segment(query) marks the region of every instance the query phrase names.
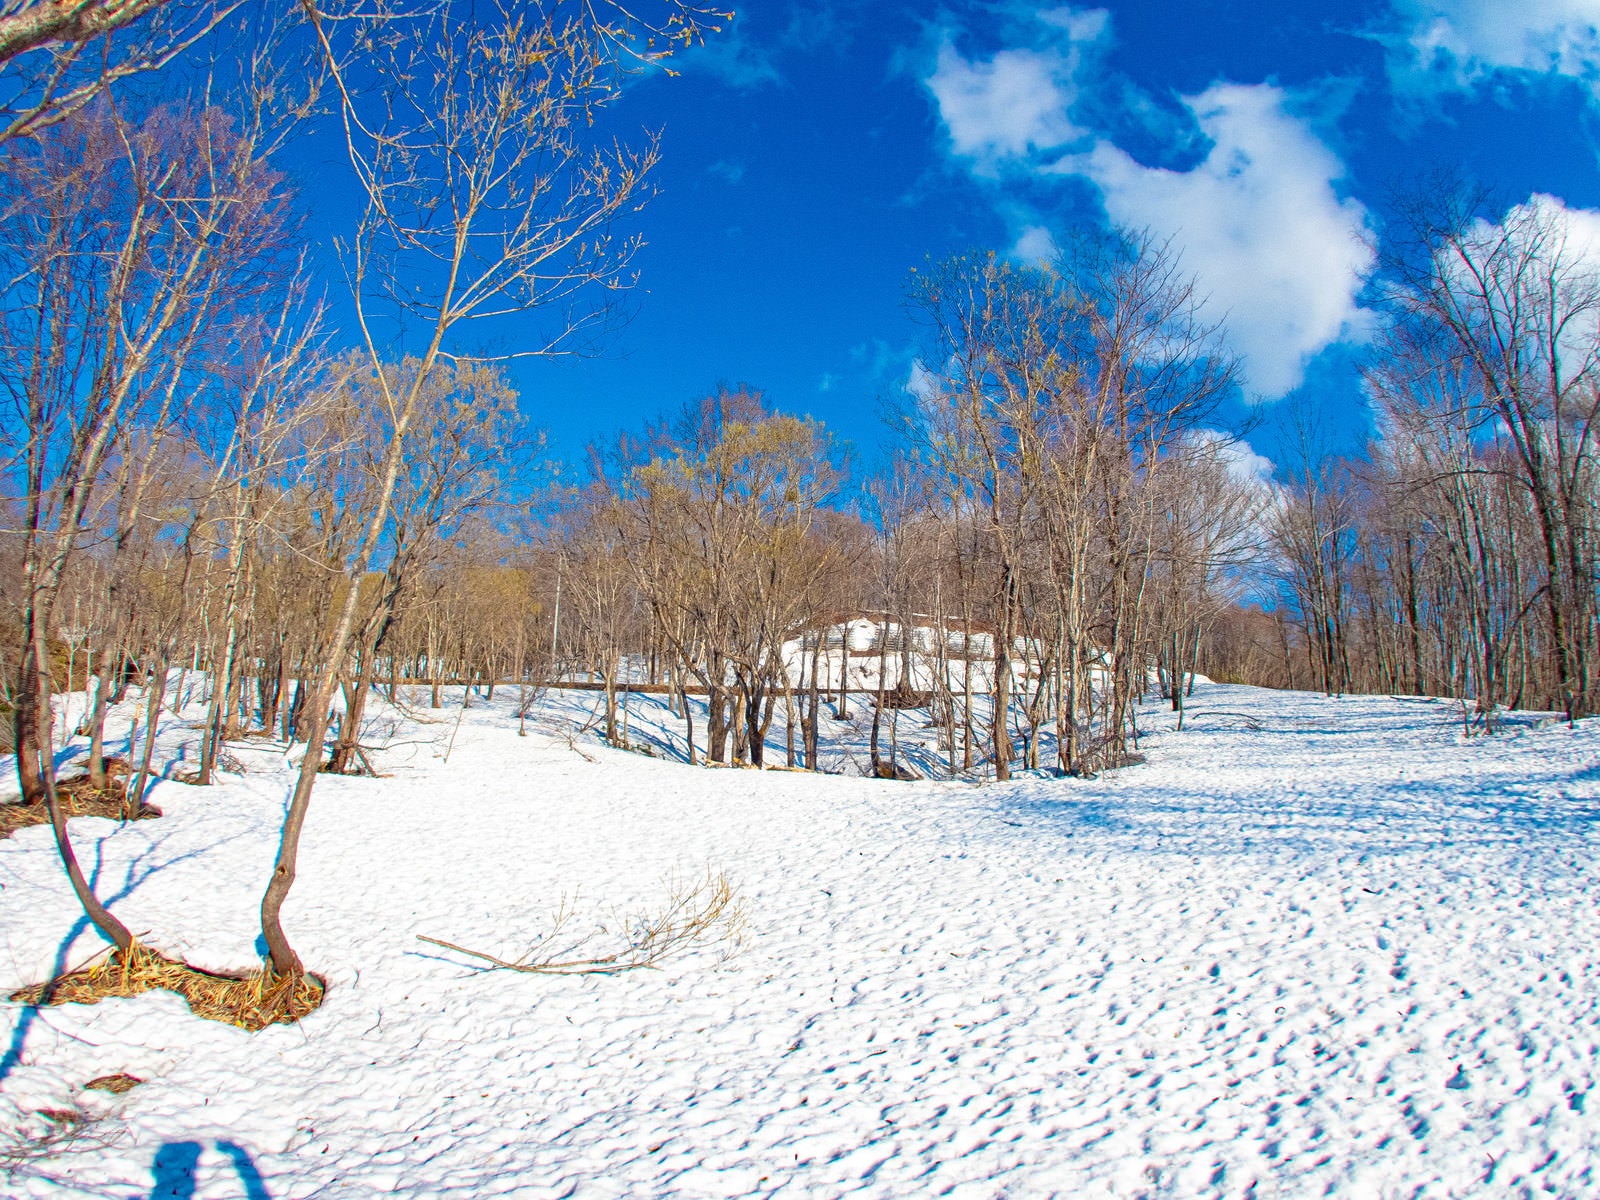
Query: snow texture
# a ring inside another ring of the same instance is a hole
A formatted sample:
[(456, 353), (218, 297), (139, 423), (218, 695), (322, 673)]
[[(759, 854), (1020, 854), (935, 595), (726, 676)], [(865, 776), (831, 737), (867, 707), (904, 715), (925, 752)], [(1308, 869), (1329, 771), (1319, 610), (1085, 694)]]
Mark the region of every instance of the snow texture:
[[(1202, 684), (1179, 734), (1158, 707), (1146, 712), (1148, 763), (1090, 781), (1031, 778), (989, 788), (689, 767), (562, 736), (550, 713), (522, 739), (507, 694), (466, 711), (446, 764), (454, 711), (397, 723), (378, 779), (321, 780), (285, 922), (301, 954), (331, 984), (325, 1005), (302, 1023), (251, 1034), (197, 1019), (171, 994), (39, 1010), (0, 1004), (0, 1135), (41, 1131), (40, 1110), (83, 1110), (79, 1134), (0, 1173), (0, 1192), (21, 1197), (732, 1196), (1588, 1196), (1600, 1192), (1596, 897), (1600, 727), (1519, 714), (1494, 738), (1464, 738), (1456, 705), (1385, 698), (1338, 699)], [(245, 968), (256, 961), (256, 915), (290, 778), (283, 747), (257, 742), (229, 747), (245, 771), (208, 790), (162, 781), (152, 798), (166, 818), (126, 825), (75, 819), (79, 852), (113, 907), (147, 942), (205, 967)], [(621, 977), (548, 978), (488, 970), (416, 939), (419, 932), (512, 957), (542, 932), (565, 895), (584, 920), (648, 910), (709, 865), (736, 881), (751, 914), (744, 948), (730, 959), (711, 949)], [(9, 990), (94, 954), (45, 830), (34, 827), (0, 843), (0, 985)], [(87, 1080), (119, 1071), (148, 1081), (121, 1096), (83, 1089)], [(199, 736), (175, 722), (170, 751)]]

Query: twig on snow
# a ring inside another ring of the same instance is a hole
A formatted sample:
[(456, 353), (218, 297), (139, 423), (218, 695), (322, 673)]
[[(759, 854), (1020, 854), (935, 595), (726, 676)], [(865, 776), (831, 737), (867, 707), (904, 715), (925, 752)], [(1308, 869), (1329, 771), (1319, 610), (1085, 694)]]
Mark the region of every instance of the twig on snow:
[(419, 940), (475, 958), (495, 968), (533, 974), (558, 975), (611, 975), (633, 970), (657, 967), (664, 959), (702, 945), (723, 944), (736, 948), (743, 934), (745, 906), (725, 874), (708, 875), (694, 887), (673, 887), (667, 909), (654, 917), (634, 917), (625, 923), (625, 944), (610, 954), (587, 957), (562, 957), (577, 953), (597, 936), (606, 932), (603, 928), (554, 953), (546, 953), (572, 915), (565, 904), (557, 914), (551, 931), (517, 961), (508, 960), (434, 937), (418, 934)]

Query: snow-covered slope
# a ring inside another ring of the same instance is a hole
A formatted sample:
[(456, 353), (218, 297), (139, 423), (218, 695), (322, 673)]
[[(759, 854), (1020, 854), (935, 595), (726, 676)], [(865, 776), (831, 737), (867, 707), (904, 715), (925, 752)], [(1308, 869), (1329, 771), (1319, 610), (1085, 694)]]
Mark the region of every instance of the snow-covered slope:
[[(201, 1021), (169, 994), (36, 1011), (0, 1004), (0, 1129), (42, 1127), (35, 1110), (80, 1107), (94, 1119), (77, 1139), (0, 1177), (0, 1192), (25, 1196), (559, 1196), (912, 1195), (1311, 1196), (1593, 1195), (1600, 1191), (1600, 912), (1590, 890), (1600, 847), (1600, 728), (1524, 720), (1496, 738), (1464, 740), (1451, 705), (1387, 699), (1330, 699), (1202, 685), (1182, 734), (1154, 733), (1147, 764), (1092, 781), (1037, 780), (986, 788), (688, 768), (543, 732), (519, 740), (507, 704), (468, 710), (447, 765), (437, 756), (454, 722), (403, 730), (381, 761), (391, 778), (321, 781), (285, 922), (303, 957), (332, 984), (324, 1007), (300, 1025), (251, 1034)], [(153, 797), (168, 817), (127, 826), (75, 821), (82, 856), (121, 916), (155, 945), (209, 966), (252, 964), (256, 913), (288, 779), (281, 752), (235, 747), (248, 773), (207, 791), (164, 782)], [(647, 909), (709, 864), (736, 880), (751, 917), (743, 951), (725, 962), (710, 951), (621, 977), (550, 978), (481, 971), (417, 933), (516, 955), (566, 895), (583, 918)], [(94, 952), (42, 828), (0, 842), (0, 987), (30, 982)], [(148, 1081), (121, 1097), (82, 1090), (86, 1080), (124, 1070)]]

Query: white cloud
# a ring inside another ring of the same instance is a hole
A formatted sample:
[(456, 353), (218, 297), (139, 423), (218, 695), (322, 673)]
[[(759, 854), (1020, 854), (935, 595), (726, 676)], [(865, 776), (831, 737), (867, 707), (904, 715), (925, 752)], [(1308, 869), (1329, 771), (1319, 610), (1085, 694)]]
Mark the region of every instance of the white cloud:
[(1028, 225), (1021, 230), (1013, 246), (1010, 256), (1017, 261), (1032, 265), (1044, 264), (1053, 261), (1059, 253), (1059, 248), (1052, 234), (1046, 227), (1039, 225)]
[[(1530, 281), (1536, 291), (1538, 278), (1552, 276), (1562, 281), (1560, 309), (1567, 317), (1566, 331), (1560, 337), (1561, 361), (1568, 376), (1591, 369), (1596, 356), (1593, 293), (1600, 276), (1600, 211), (1568, 207), (1561, 198), (1537, 192), (1527, 200), (1511, 207), (1496, 225), (1480, 218), (1462, 239), (1468, 255), (1480, 264), (1495, 260), (1520, 265), (1531, 262)], [(1450, 257), (1441, 265), (1456, 280), (1465, 296), (1474, 294), (1478, 282), (1467, 275), (1459, 258)]]
[(1307, 361), (1337, 340), (1361, 333), (1368, 321), (1356, 298), (1373, 266), (1373, 251), (1364, 238), (1368, 215), (1359, 201), (1339, 197), (1334, 186), (1344, 173), (1342, 163), (1302, 120), (1286, 110), (1284, 92), (1270, 85), (1219, 84), (1185, 101), (1213, 146), (1204, 159), (1189, 171), (1147, 167), (1110, 142), (1100, 141), (1089, 153), (1066, 156), (1052, 169), (1089, 178), (1101, 191), (1108, 215), (1117, 224), (1173, 238), (1183, 253), (1182, 268), (1196, 277), (1213, 319), (1226, 318), (1229, 342), (1243, 356), (1247, 381), (1263, 398), (1279, 397), (1300, 384)]
[[(1536, 192), (1527, 200), (1509, 207), (1498, 222), (1479, 217), (1463, 232), (1458, 246), (1468, 259), (1497, 282), (1502, 277), (1495, 274), (1496, 266), (1526, 271), (1527, 278), (1538, 279), (1550, 271), (1588, 293), (1590, 280), (1600, 279), (1600, 211), (1568, 207), (1560, 197)], [(1484, 284), (1472, 275), (1457, 249), (1440, 252), (1439, 269), (1466, 295), (1471, 295)]]
[(1588, 272), (1600, 273), (1600, 210), (1569, 208), (1561, 198), (1536, 192), (1519, 210), (1530, 210), (1549, 219), (1553, 224), (1564, 231), (1563, 260), (1571, 262)]
[(903, 385), (905, 392), (922, 401), (926, 401), (940, 394), (941, 385), (937, 376), (928, 370), (921, 359), (913, 360), (907, 379)]
[[(1059, 9), (1039, 15), (1016, 35), (1024, 44), (976, 61), (964, 58), (947, 35), (925, 80), (947, 130), (951, 153), (979, 178), (1077, 176), (1097, 186), (1111, 222), (1171, 239), (1210, 302), (1209, 317), (1226, 320), (1229, 342), (1243, 356), (1247, 384), (1259, 397), (1277, 398), (1301, 384), (1308, 361), (1337, 340), (1364, 334), (1369, 318), (1356, 299), (1373, 266), (1366, 209), (1337, 191), (1345, 166), (1305, 120), (1290, 110), (1290, 95), (1272, 85), (1217, 84), (1184, 102), (1212, 148), (1196, 166), (1184, 171), (1145, 166), (1110, 140), (1096, 136), (1074, 121), (1073, 106), (1086, 89), (1097, 86), (1100, 52), (1111, 37), (1106, 13)], [(1048, 229), (1011, 199), (996, 196), (997, 206), (1016, 235), (1012, 256), (1027, 261), (1047, 257), (1054, 245)]]
[(1256, 452), (1247, 440), (1214, 430), (1201, 430), (1196, 436), (1196, 441), (1211, 446), (1218, 459), (1225, 464), (1230, 475), (1241, 483), (1269, 484), (1276, 466), (1272, 460)]
[[(1561, 198), (1545, 193), (1534, 193), (1527, 200), (1510, 207), (1499, 221), (1494, 223), (1482, 218), (1475, 221), (1461, 240), (1474, 259), (1486, 260), (1500, 242), (1508, 242), (1514, 247), (1513, 258), (1520, 263), (1525, 255), (1533, 255), (1540, 264), (1561, 264), (1567, 274), (1573, 271), (1600, 276), (1600, 211), (1569, 207)], [(1458, 259), (1451, 258), (1446, 269), (1462, 270)], [(1469, 287), (1472, 283), (1463, 275), (1460, 280)]]
[(1392, 46), (1391, 76), (1399, 87), (1409, 90), (1433, 90), (1441, 87), (1470, 88), (1496, 71), (1509, 70), (1569, 76), (1600, 87), (1600, 0), (1394, 0), (1395, 11), (1406, 25), (1402, 42)]
[(1061, 8), (1039, 15), (1050, 31), (1049, 43), (1039, 48), (1005, 48), (986, 61), (968, 60), (947, 40), (939, 47), (933, 72), (924, 81), (934, 96), (956, 155), (972, 160), (977, 169), (992, 172), (1002, 160), (1026, 158), (1033, 151), (1059, 149), (1084, 136), (1068, 115), (1077, 95), (1076, 80), (1086, 51), (1105, 37), (1109, 17), (1102, 9), (1084, 12)]
[(1001, 158), (1026, 156), (1031, 150), (1058, 148), (1080, 135), (1065, 113), (1073, 101), (1064, 62), (1057, 55), (1026, 50), (1004, 50), (987, 62), (973, 63), (965, 59), (948, 44), (940, 49), (935, 71), (927, 82), (937, 101), (955, 153), (984, 163)]

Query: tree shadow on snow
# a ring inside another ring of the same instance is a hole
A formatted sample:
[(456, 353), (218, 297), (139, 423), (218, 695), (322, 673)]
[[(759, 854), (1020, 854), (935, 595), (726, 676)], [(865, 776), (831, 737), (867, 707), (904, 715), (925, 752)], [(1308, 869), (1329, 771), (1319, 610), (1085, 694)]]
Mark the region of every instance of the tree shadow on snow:
[[(154, 1181), (148, 1200), (190, 1200), (196, 1193), (196, 1173), (203, 1148), (201, 1143), (193, 1141), (167, 1142), (158, 1148), (152, 1166)], [(215, 1142), (216, 1149), (227, 1157), (244, 1188), (246, 1200), (271, 1200), (265, 1182), (248, 1151), (228, 1139)]]
[(1109, 795), (1074, 794), (1075, 780), (1028, 786), (997, 800), (996, 814), (1008, 824), (1093, 844), (1096, 849), (1222, 856), (1271, 850), (1310, 854), (1404, 854), (1452, 849), (1503, 849), (1546, 859), (1551, 843), (1582, 844), (1600, 835), (1600, 801), (1496, 794), (1475, 795), (1461, 788), (1406, 782), (1399, 787), (1383, 783), (1322, 797), (1310, 791), (1260, 795), (1122, 785)]
[[(1267, 851), (1294, 854), (1399, 856), (1450, 849), (1497, 849), (1540, 860), (1548, 858), (1551, 847), (1590, 844), (1600, 832), (1600, 797), (1593, 794), (1600, 767), (1562, 768), (1538, 756), (1476, 757), (1469, 769), (1420, 778), (1401, 769), (1417, 765), (1418, 733), (1450, 737), (1450, 718), (1434, 707), (1414, 721), (1396, 720), (1393, 709), (1371, 715), (1358, 711), (1332, 728), (1322, 728), (1296, 714), (1274, 729), (1254, 714), (1215, 713), (1211, 728), (1197, 721), (1195, 730), (1230, 740), (1235, 728), (1224, 723), (1236, 715), (1238, 736), (1261, 748), (1246, 759), (1286, 782), (1239, 781), (1226, 764), (1239, 761), (1236, 746), (1209, 772), (1178, 779), (1136, 767), (1090, 780), (1024, 780), (994, 794), (995, 812), (1005, 823), (1069, 838), (1071, 846), (1122, 851), (1152, 851), (1218, 856)], [(1328, 733), (1338, 735), (1363, 754), (1349, 772), (1314, 766), (1315, 747)], [(1404, 751), (1390, 768), (1383, 744), (1361, 745), (1366, 731), (1401, 735)], [(1166, 738), (1158, 754), (1175, 765), (1200, 747), (1186, 748), (1179, 735)], [(1471, 744), (1493, 750), (1498, 743), (1491, 739)], [(1461, 753), (1454, 741), (1438, 754)]]
[[(123, 882), (116, 892), (100, 898), (108, 908), (123, 900), (144, 882), (168, 868), (201, 856), (232, 839), (226, 839), (208, 846), (194, 849), (152, 866), (145, 866), (149, 857), (161, 849), (164, 838), (159, 838), (133, 858), (125, 870)], [(4, 1081), (20, 1063), (29, 1032), (40, 1016), (40, 1007), (28, 1004), (23, 1008), (4, 1054), (0, 1054), (0, 1082)], [(48, 978), (54, 979), (69, 971), (67, 956), (78, 938), (91, 928), (89, 917), (80, 913), (57, 948)], [(95, 860), (88, 877), (91, 886), (99, 895), (99, 880), (104, 868), (105, 838), (94, 841)]]

